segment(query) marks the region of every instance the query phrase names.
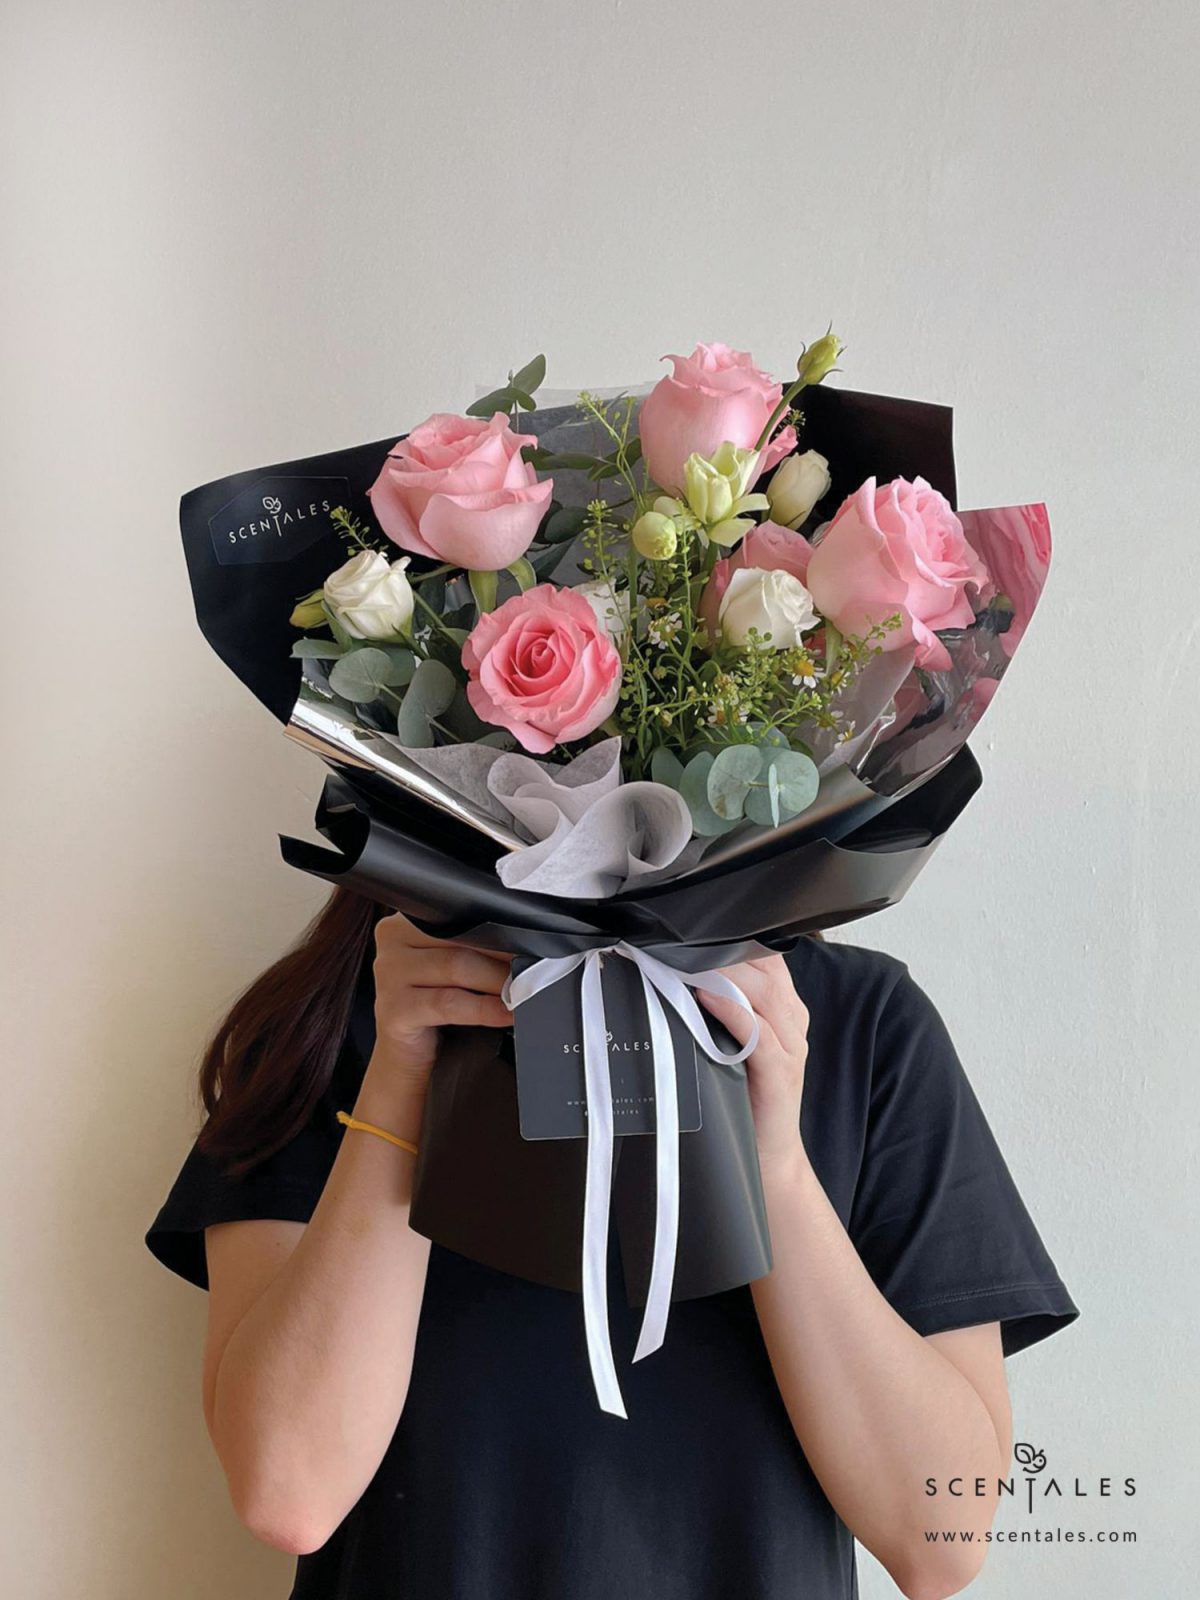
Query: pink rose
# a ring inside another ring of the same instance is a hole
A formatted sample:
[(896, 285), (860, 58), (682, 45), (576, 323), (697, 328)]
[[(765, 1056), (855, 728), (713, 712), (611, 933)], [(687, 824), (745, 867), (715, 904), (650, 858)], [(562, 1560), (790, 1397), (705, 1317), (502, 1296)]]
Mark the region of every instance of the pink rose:
[(806, 580), (819, 610), (844, 633), (860, 634), (899, 611), (903, 624), (880, 639), (884, 651), (916, 642), (916, 664), (940, 671), (950, 667), (950, 655), (935, 630), (969, 626), (975, 618), (966, 590), (968, 583), (980, 589), (987, 583), (987, 571), (965, 538), (963, 527), (946, 499), (919, 476), (911, 483), (901, 477), (879, 488), (873, 476), (843, 502), (812, 552)]
[(557, 743), (573, 741), (593, 731), (610, 716), (617, 703), (622, 675), (622, 659), (592, 605), (569, 589), (543, 583), (513, 597), (481, 618), (463, 645), (462, 659), (470, 676), (466, 694), (479, 718), (510, 731), (527, 751), (544, 755)]
[(552, 493), (552, 479), (538, 481), (534, 467), (521, 458), (522, 446), (536, 443), (535, 437), (514, 432), (507, 414), (497, 411), (489, 421), (435, 413), (394, 446), (369, 493), (383, 532), (402, 548), (425, 557), (473, 570), (499, 570), (518, 560), (531, 544)]
[[(667, 356), (674, 364), (673, 375), (661, 379), (642, 404), (639, 428), (647, 470), (654, 484), (677, 493), (684, 488), (684, 463), (693, 452), (708, 458), (725, 441), (743, 448), (752, 449), (781, 397), (783, 387), (755, 366), (750, 355), (719, 343), (698, 344), (691, 357)], [(777, 433), (764, 449), (758, 473), (766, 472), (796, 447), (795, 429), (789, 426)]]
[(733, 573), (740, 568), (752, 568), (767, 571), (783, 570), (805, 583), (813, 547), (805, 536), (770, 521), (766, 521), (751, 530), (733, 555), (716, 562), (699, 602), (698, 610), (711, 642), (717, 638), (719, 607)]

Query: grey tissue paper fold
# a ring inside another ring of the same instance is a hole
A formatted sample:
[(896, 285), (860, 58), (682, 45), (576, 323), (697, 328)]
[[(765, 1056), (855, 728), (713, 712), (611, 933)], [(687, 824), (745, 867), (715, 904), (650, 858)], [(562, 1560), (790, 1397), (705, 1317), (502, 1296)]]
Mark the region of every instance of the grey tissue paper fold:
[(662, 783), (622, 782), (620, 768), (621, 740), (615, 736), (589, 748), (564, 765), (476, 744), (404, 751), (406, 757), (488, 816), (515, 826), (525, 845), (497, 861), (496, 872), (506, 887), (573, 898), (608, 898), (632, 882), (672, 865), (688, 845), (692, 831), (689, 810), (680, 796)]

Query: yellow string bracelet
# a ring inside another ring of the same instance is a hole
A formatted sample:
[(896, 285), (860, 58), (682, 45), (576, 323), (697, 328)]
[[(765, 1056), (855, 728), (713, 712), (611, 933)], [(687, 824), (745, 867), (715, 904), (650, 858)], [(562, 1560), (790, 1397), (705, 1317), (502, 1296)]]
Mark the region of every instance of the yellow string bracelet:
[(368, 1132), (414, 1155), (418, 1153), (417, 1145), (371, 1123), (359, 1120), (344, 1111), (339, 1110), (336, 1115), (337, 1121), (349, 1129)]

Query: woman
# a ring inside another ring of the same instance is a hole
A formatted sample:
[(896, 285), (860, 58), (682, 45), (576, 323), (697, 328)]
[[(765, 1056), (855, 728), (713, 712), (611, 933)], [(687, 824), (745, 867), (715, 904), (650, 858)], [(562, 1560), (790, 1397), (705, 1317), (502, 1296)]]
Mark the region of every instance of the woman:
[[(870, 950), (803, 938), (794, 952), (728, 969), (757, 1010), (762, 1034), (747, 1068), (774, 1255), (773, 1272), (746, 1288), (673, 1306), (665, 1348), (629, 1367), (640, 1312), (625, 1303), (614, 1244), (609, 1314), (630, 1421), (600, 1413), (589, 1381), (578, 1297), (499, 1273), (434, 1246), (408, 1228), (408, 1208), (425, 1091), (442, 1027), (508, 1028), (503, 958), (442, 943), (355, 897), (338, 891), (300, 944), (242, 996), (212, 1044), (201, 1075), (208, 1120), (146, 1242), (162, 1262), (210, 1292), (203, 1389), (206, 1420), (240, 1519), (265, 1542), (299, 1555), (294, 1600), (784, 1600), (840, 1600), (855, 1593), (853, 1535), (880, 1560), (909, 1600), (936, 1600), (961, 1590), (977, 1573), (1013, 1442), (1002, 1358), (1069, 1323), (1077, 1313), (1021, 1202), (936, 1011), (900, 961)], [(744, 1040), (742, 1013), (705, 997), (717, 1018)], [(338, 1110), (371, 1127), (344, 1128)]]

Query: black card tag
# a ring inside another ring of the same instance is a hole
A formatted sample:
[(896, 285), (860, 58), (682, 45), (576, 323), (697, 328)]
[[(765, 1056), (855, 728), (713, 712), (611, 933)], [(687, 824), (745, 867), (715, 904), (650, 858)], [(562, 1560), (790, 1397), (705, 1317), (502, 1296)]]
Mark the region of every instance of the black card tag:
[(336, 506), (350, 504), (350, 485), (345, 477), (304, 477), (270, 473), (259, 478), (239, 492), (208, 520), (215, 557), (222, 566), (287, 561), (329, 533), (329, 514)]
[[(580, 992), (581, 968), (522, 1004), (514, 1013), (515, 1062), (521, 1135), (528, 1140), (579, 1138), (587, 1135), (587, 1123)], [(614, 1130), (617, 1135), (656, 1132), (653, 1066), (647, 1011), (639, 972), (630, 961), (614, 956), (602, 958), (601, 978), (608, 1037)], [(680, 1132), (696, 1131), (702, 1125), (696, 1045), (688, 1029), (668, 1005), (666, 1010), (674, 1046)], [(514, 971), (529, 963), (516, 961)]]

